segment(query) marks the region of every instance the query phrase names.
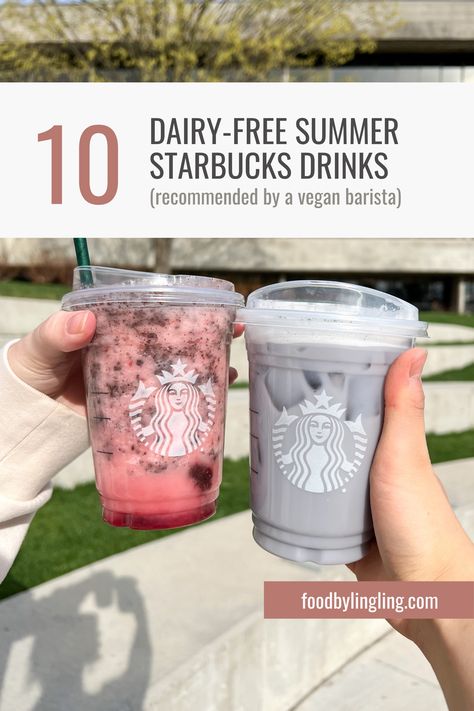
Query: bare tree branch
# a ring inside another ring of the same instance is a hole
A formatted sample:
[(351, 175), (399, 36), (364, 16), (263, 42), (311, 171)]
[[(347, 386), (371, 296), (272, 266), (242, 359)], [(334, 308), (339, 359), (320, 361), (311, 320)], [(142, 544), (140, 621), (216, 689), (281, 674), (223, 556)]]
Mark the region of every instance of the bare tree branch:
[(99, 80), (123, 77), (149, 81), (179, 81), (265, 80), (274, 72), (286, 68), (321, 65), (336, 66), (349, 62), (357, 53), (375, 51), (375, 37), (382, 35), (384, 27), (391, 27), (397, 22), (384, 1), (322, 0), (79, 0), (73, 4), (64, 4), (57, 0), (35, 0), (27, 5), (21, 0), (10, 0), (0, 7), (0, 80), (53, 80), (59, 78)]

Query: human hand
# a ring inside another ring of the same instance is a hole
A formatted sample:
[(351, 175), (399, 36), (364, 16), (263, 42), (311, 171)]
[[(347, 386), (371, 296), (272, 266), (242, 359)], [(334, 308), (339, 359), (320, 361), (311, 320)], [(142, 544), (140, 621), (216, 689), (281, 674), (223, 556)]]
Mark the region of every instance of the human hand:
[(90, 342), (95, 332), (96, 322), (95, 315), (91, 311), (59, 312), (54, 314), (32, 331), (10, 347), (8, 351), (9, 366), (18, 377), (33, 388), (70, 407), (80, 414), (85, 415), (85, 396), (81, 366), (80, 350)]
[[(421, 376), (427, 353), (419, 348), (407, 351), (391, 365), (385, 383), (385, 410), (383, 430), (375, 455), (370, 474), (370, 499), (376, 539), (369, 553), (361, 560), (348, 566), (360, 580), (474, 581), (474, 546), (457, 520), (444, 491), (432, 468), (426, 444), (424, 425), (424, 398)], [(391, 619), (390, 623), (395, 629), (416, 643), (432, 665), (445, 695), (450, 711), (462, 711), (473, 708), (474, 690), (472, 667), (474, 656), (472, 643), (474, 627), (472, 620), (443, 619)]]
[[(61, 311), (51, 316), (34, 330), (12, 345), (8, 351), (9, 366), (18, 377), (33, 388), (70, 407), (80, 414), (85, 415), (85, 396), (81, 366), (80, 350), (91, 342), (95, 332), (96, 322), (94, 314), (89, 310), (70, 312)], [(232, 385), (237, 377), (237, 371), (233, 368), (229, 369), (229, 380)], [(234, 337), (241, 336), (244, 327), (237, 324), (234, 329)]]
[(376, 540), (367, 556), (349, 566), (359, 580), (404, 580), (429, 581), (474, 580), (474, 546), (456, 518), (441, 484), (433, 471), (426, 443), (424, 424), (424, 395), (421, 380), (421, 374), (426, 358), (426, 351), (416, 347), (402, 354), (390, 367), (385, 384), (385, 410), (383, 430), (373, 461), (370, 478), (370, 499)]

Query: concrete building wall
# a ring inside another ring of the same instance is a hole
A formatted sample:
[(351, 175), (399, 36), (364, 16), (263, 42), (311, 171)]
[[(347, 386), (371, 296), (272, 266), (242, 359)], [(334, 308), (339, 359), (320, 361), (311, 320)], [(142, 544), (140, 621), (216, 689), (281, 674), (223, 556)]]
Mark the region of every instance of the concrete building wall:
[[(442, 1), (438, 0), (425, 1), (417, 0), (404, 0), (390, 1), (386, 4), (393, 7), (393, 12), (399, 16), (399, 22), (386, 33), (382, 35), (381, 39), (411, 39), (436, 41), (437, 40), (450, 40), (455, 39), (472, 41), (474, 37), (474, 4), (468, 0), (461, 1), (455, 0)], [(356, 4), (361, 12), (367, 8), (371, 3), (367, 2), (361, 2)]]
[[(224, 271), (292, 273), (316, 270), (320, 272), (383, 274), (433, 274), (474, 275), (474, 239), (284, 239), (242, 239), (175, 239), (170, 242), (170, 266), (173, 271)], [(49, 267), (56, 265), (72, 266), (76, 260), (71, 239), (0, 239), (0, 268)], [(100, 265), (109, 265), (154, 270), (163, 250), (157, 250), (159, 239), (125, 239), (93, 239), (89, 241), (92, 263)]]
[[(34, 238), (1, 238), (0, 243), (0, 267), (45, 267), (57, 265), (73, 265), (75, 261), (75, 254), (72, 239)], [(93, 239), (89, 241), (89, 246), (93, 263), (99, 265), (109, 265), (134, 267), (138, 269), (153, 269), (155, 265), (155, 248), (153, 239), (110, 239)]]
[(346, 273), (459, 274), (474, 274), (474, 239), (294, 239), (244, 239), (179, 239), (173, 240), (171, 262), (175, 270), (191, 269), (196, 270), (207, 269), (229, 271), (303, 272), (313, 270)]

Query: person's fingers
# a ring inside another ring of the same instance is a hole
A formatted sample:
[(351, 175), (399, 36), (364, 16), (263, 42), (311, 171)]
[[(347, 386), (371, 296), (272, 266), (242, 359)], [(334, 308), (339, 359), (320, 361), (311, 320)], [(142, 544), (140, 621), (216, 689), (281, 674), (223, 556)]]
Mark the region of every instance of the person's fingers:
[(392, 461), (404, 462), (405, 466), (409, 463), (418, 465), (429, 464), (429, 457), (426, 442), (424, 420), (424, 395), (421, 380), (421, 375), (428, 353), (422, 348), (415, 348), (407, 351), (397, 358), (389, 369), (385, 383), (385, 408), (383, 429), (376, 456), (383, 457), (386, 453)]
[(240, 337), (244, 331), (244, 324), (240, 323), (235, 323), (234, 326), (233, 333), (233, 337), (236, 338)]
[(37, 373), (40, 377), (60, 366), (65, 366), (70, 360), (65, 354), (77, 351), (89, 343), (95, 332), (96, 322), (94, 314), (89, 311), (67, 312), (61, 311), (54, 314), (41, 324), (32, 332), (10, 347), (8, 354), (9, 363), (17, 375), (28, 382), (28, 374)]
[(385, 412), (382, 432), (372, 465), (370, 477), (370, 490), (371, 508), (378, 547), (388, 578), (426, 580), (449, 579), (453, 553), (464, 548), (467, 539), (454, 514), (441, 484), (432, 468), (427, 446), (424, 425), (424, 398), (421, 380), (421, 372), (426, 359), (426, 352), (421, 349), (412, 349), (399, 356), (389, 369), (385, 385)]
[(32, 332), (29, 345), (36, 357), (45, 358), (49, 363), (63, 354), (78, 350), (86, 345), (93, 338), (96, 323), (94, 314), (89, 311), (65, 312), (61, 311), (53, 315)]
[(229, 370), (229, 384), (232, 385), (236, 380), (238, 376), (238, 372), (237, 371), (234, 367), (230, 367)]
[(424, 423), (424, 396), (421, 381), (421, 374), (427, 355), (423, 349), (418, 348), (407, 351), (397, 358), (388, 371), (385, 383), (385, 412), (382, 432), (371, 468), (370, 479), (370, 502), (376, 540), (365, 558), (349, 566), (360, 580), (388, 579), (395, 580), (443, 580), (458, 579), (462, 572), (453, 569), (453, 561), (459, 552), (471, 546), (452, 510), (446, 495), (432, 468), (426, 442)]

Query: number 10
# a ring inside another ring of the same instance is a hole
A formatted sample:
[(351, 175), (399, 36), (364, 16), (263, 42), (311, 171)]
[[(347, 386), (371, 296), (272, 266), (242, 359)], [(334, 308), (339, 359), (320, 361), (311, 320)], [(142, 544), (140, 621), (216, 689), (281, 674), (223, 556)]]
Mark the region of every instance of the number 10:
[[(91, 204), (98, 205), (108, 204), (115, 197), (118, 187), (118, 143), (116, 134), (110, 127), (98, 124), (87, 127), (81, 135), (79, 142), (79, 188), (84, 200)], [(62, 174), (63, 163), (62, 158), (62, 125), (54, 125), (47, 131), (38, 134), (38, 142), (51, 140), (51, 204), (62, 204), (63, 179)], [(107, 143), (107, 184), (105, 192), (101, 195), (97, 195), (92, 192), (90, 184), (90, 144), (92, 137), (97, 134), (103, 135)]]

